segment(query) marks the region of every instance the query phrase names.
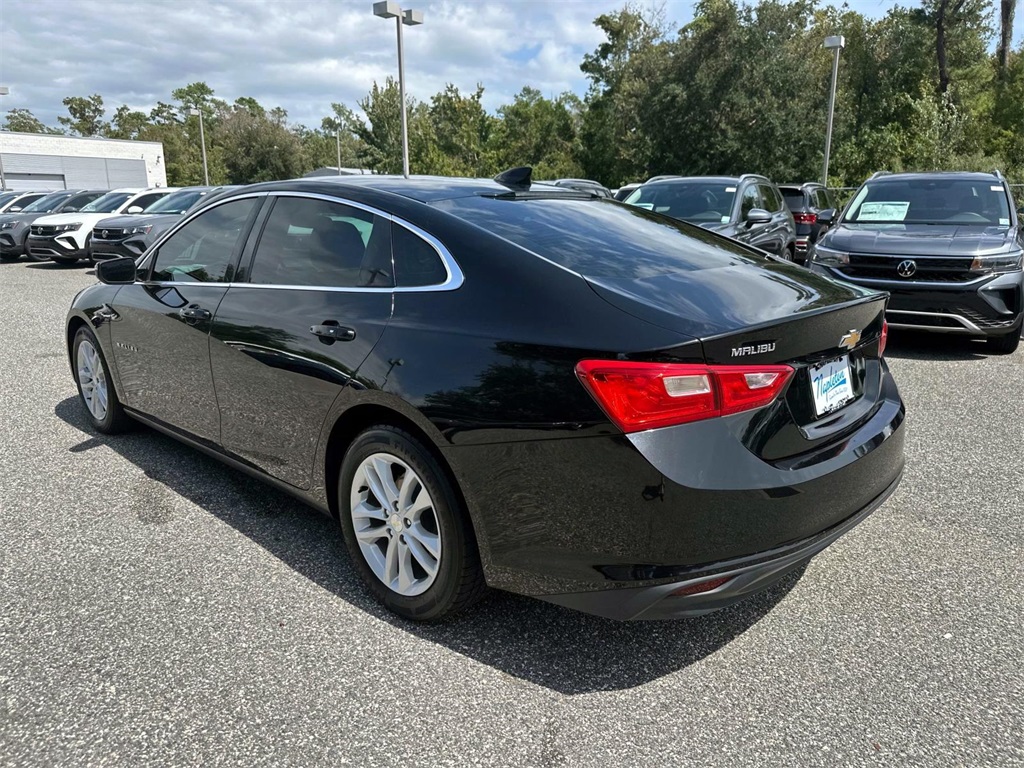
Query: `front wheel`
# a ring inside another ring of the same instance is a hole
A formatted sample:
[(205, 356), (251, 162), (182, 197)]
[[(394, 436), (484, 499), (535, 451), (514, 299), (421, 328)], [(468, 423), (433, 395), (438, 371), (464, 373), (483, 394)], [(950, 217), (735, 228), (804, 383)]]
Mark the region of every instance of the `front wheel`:
[(1016, 351), (1019, 345), (1021, 331), (1018, 329), (1010, 334), (999, 337), (990, 337), (986, 339), (987, 348), (992, 352), (996, 354), (1011, 354)]
[(408, 619), (427, 621), (444, 618), (475, 603), (486, 590), (475, 538), (468, 516), (451, 484), (435, 457), (412, 435), (391, 425), (377, 425), (362, 432), (349, 447), (340, 468), (338, 508), (345, 541), (357, 569), (374, 596), (392, 611)]
[(72, 349), (72, 355), (76, 384), (89, 421), (96, 430), (105, 434), (115, 434), (123, 432), (130, 428), (131, 423), (129, 418), (122, 408), (110, 377), (108, 368), (96, 337), (86, 325), (76, 332)]

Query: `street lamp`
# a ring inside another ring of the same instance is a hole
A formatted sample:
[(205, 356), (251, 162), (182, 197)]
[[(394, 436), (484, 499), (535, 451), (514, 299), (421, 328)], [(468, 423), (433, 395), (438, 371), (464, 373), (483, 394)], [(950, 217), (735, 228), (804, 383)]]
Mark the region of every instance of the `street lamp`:
[(826, 187), (828, 183), (828, 174), (835, 99), (837, 83), (838, 66), (840, 51), (845, 47), (845, 38), (839, 35), (825, 37), (824, 48), (834, 50), (831, 84), (828, 112), (822, 183)]
[[(2, 157), (2, 151), (0, 151), (0, 191), (5, 190), (6, 188), (6, 182), (3, 168)], [(0, 86), (0, 96), (4, 96), (9, 94), (9, 88), (6, 86)], [(2, 150), (1, 146), (0, 150)]]
[(199, 120), (200, 133), (202, 156), (204, 179), (204, 184), (209, 187), (209, 181), (206, 149), (204, 131), (203, 113), (201, 109), (192, 108), (188, 112), (194, 116), (198, 116)]
[(373, 3), (373, 15), (386, 19), (391, 18), (396, 18), (399, 80), (401, 107), (401, 119), (403, 162), (403, 173), (405, 177), (409, 177), (409, 160), (408, 137), (404, 75), (403, 25), (415, 26), (423, 23), (423, 12), (409, 9), (403, 10), (398, 3), (390, 0)]
[(340, 131), (339, 127), (336, 131), (337, 155), (337, 175), (342, 175), (341, 168), (341, 154)]

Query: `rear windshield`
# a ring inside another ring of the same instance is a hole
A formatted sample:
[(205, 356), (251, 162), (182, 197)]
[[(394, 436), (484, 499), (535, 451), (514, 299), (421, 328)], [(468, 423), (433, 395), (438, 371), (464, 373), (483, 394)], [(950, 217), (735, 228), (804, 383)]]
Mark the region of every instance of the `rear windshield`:
[(779, 188), (789, 209), (792, 210), (798, 210), (805, 207), (805, 202), (803, 190), (796, 190), (784, 188)]
[(54, 210), (70, 197), (72, 193), (64, 192), (58, 192), (50, 194), (38, 199), (23, 209), (24, 213), (37, 213), (35, 212), (47, 213)]
[(1010, 217), (1007, 196), (1002, 184), (994, 179), (923, 178), (910, 180), (905, 179), (879, 180), (866, 183), (856, 195), (844, 220), (848, 223), (877, 224), (945, 224), (995, 226), (1010, 226)]
[(473, 196), (436, 202), (436, 206), (575, 272), (592, 277), (643, 278), (658, 275), (727, 266), (742, 262), (759, 261), (760, 257), (740, 244), (667, 217), (605, 199), (583, 200), (543, 198), (535, 199), (505, 200)]
[(693, 223), (724, 223), (730, 220), (733, 203), (736, 193), (736, 183), (717, 181), (670, 181), (644, 185), (634, 191), (625, 201), (626, 203), (670, 216)]

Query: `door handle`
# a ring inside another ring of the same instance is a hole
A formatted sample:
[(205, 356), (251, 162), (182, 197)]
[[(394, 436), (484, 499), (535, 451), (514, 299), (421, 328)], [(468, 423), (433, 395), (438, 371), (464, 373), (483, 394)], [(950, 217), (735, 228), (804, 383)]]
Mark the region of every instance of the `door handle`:
[(195, 304), (192, 304), (182, 308), (178, 312), (179, 317), (184, 320), (199, 321), (208, 320), (212, 317), (212, 313), (208, 310), (201, 307)]
[(326, 321), (325, 323), (311, 326), (309, 332), (326, 342), (341, 341), (350, 341), (356, 339), (356, 333), (354, 329), (341, 326), (332, 321)]

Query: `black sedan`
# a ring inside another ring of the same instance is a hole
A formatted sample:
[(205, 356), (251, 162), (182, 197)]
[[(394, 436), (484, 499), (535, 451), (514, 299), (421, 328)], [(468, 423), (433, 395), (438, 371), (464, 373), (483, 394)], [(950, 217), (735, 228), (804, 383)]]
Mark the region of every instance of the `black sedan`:
[(465, 608), (491, 586), (618, 619), (693, 616), (731, 604), (797, 568), (877, 508), (897, 486), (903, 469), (904, 406), (883, 359), (885, 294), (833, 281), (701, 228), (581, 191), (533, 184), (521, 168), (491, 181), (431, 178), (345, 177), (272, 182), (232, 191), (190, 213), (140, 258), (99, 262), (99, 283), (76, 296), (65, 326), (70, 364), (91, 424), (104, 434), (122, 431), (136, 419), (272, 484), (337, 518), (354, 562), (372, 593), (404, 617), (429, 621)]

